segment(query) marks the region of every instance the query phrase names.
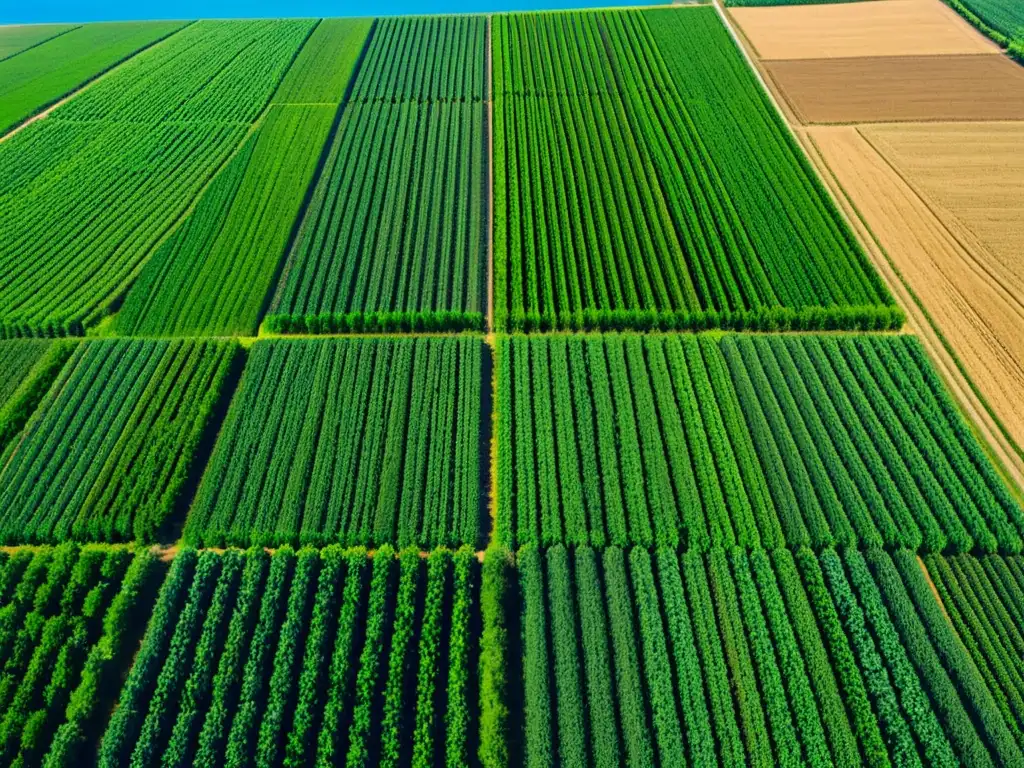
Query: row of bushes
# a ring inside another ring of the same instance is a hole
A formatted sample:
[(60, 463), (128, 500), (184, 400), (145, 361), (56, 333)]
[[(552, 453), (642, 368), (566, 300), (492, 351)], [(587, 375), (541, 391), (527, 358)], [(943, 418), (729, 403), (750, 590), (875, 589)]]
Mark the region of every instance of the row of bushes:
[(343, 333), (408, 332), (481, 331), (486, 328), (483, 313), (451, 311), (399, 312), (372, 312), (324, 313), (316, 315), (294, 315), (282, 314), (268, 315), (263, 324), (264, 331), (281, 334), (320, 334)]
[(634, 310), (602, 310), (588, 309), (564, 314), (515, 311), (498, 317), (496, 327), (501, 330), (524, 332), (547, 331), (556, 329), (577, 330), (631, 330), (696, 331), (717, 329), (741, 331), (780, 331), (849, 330), (874, 331), (899, 329), (905, 321), (905, 313), (895, 305), (867, 305), (830, 307), (812, 306), (797, 308), (777, 306), (738, 311)]

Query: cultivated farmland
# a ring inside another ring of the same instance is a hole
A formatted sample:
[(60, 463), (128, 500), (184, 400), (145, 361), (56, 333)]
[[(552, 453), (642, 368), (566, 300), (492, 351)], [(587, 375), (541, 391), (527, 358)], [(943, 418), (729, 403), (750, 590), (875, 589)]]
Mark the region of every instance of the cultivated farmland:
[(134, 58), (43, 120), (0, 144), (0, 265), (6, 278), (0, 286), (0, 335), (50, 335), (82, 332), (85, 325), (95, 322), (130, 281), (147, 255), (240, 142), (269, 99), (313, 22), (261, 22), (194, 23), (164, 42)]
[(808, 5), (774, 8), (736, 8), (729, 11), (762, 60), (789, 59), (844, 58), (866, 56), (909, 56), (998, 53), (997, 47), (967, 25), (938, 0), (879, 0), (871, 2)]
[(321, 147), (326, 140), (336, 108), (332, 105), (313, 106), (272, 106), (263, 122), (206, 190), (193, 213), (150, 259), (117, 316), (117, 330), (126, 335), (156, 335), (161, 336), (255, 334), (304, 191), (310, 182)]
[(21, 52), (74, 29), (78, 26), (71, 24), (37, 24), (35, 25), (11, 26), (0, 27), (0, 60), (4, 60)]
[[(1024, 497), (1010, 429), (1020, 420), (1019, 200), (1021, 122), (789, 128), (793, 108), (775, 106), (785, 72), (832, 71), (837, 106), (901, 120), (878, 104), (896, 97), (906, 117), (945, 114), (977, 120), (985, 81), (1010, 111), (1013, 95), (987, 73), (1014, 66), (937, 0), (881, 0), (792, 9), (698, 7), (388, 18), (183, 22), (13, 135), (0, 136), (0, 766), (546, 768), (557, 766), (1024, 766)], [(0, 29), (0, 69), (26, 55), (60, 69), (61, 41), (105, 26)], [(781, 55), (752, 69), (730, 14), (746, 15)], [(889, 70), (933, 73), (880, 87), (871, 42)], [(951, 357), (954, 346), (990, 399), (984, 403)], [(831, 104), (808, 87), (805, 108)]]
[(1024, 120), (1024, 68), (1003, 56), (993, 55), (969, 56), (909, 56), (777, 61), (766, 62), (765, 67), (803, 123), (851, 123), (955, 120), (972, 121)]
[(175, 507), (179, 493), (188, 481), (205, 427), (225, 387), (238, 345), (224, 342), (148, 341), (140, 344), (113, 340), (81, 343), (25, 429), (25, 435), (5, 458), (0, 477), (0, 538), (4, 543), (153, 540)]
[[(351, 545), (416, 544), (425, 547), (477, 542), (481, 512), (480, 475), (483, 344), (479, 339), (371, 339), (258, 342), (252, 347), (246, 369), (187, 522), (185, 537), (189, 543), (216, 546), (342, 543)], [(251, 473), (253, 464), (266, 467), (266, 472)]]
[[(502, 17), (495, 23), (495, 317), (498, 330), (541, 330), (553, 328), (828, 327), (886, 328), (899, 326), (903, 319), (823, 191), (796, 152), (795, 144), (764, 98), (713, 10), (693, 9), (684, 15), (662, 11)], [(700, 49), (702, 56), (687, 59), (679, 52)]]
[(6, 59), (0, 50), (0, 136), (24, 120), (137, 52), (172, 34), (183, 26), (183, 22), (133, 22), (85, 25), (37, 45), (29, 42), (24, 52)]
[(791, 765), (1006, 765), (1023, 759), (1008, 724), (934, 599), (913, 554), (825, 550), (817, 557), (810, 550), (763, 552), (721, 551), (678, 555), (674, 550), (566, 549), (556, 545), (544, 554), (532, 549), (520, 553), (516, 595), (521, 608), (523, 727), (512, 739), (522, 750), (516, 765), (652, 765), (714, 764)]
[(867, 141), (855, 127), (810, 129), (809, 135), (816, 149), (900, 275), (895, 279), (904, 279), (953, 350), (971, 379), (1016, 444), (1024, 446), (1024, 413), (1019, 406), (1019, 397), (1024, 385), (1024, 338), (1019, 331), (1022, 314), (1019, 303), (1010, 298), (999, 282), (976, 270), (976, 256), (946, 229), (917, 193)]
[(984, 557), (963, 556), (947, 557), (934, 555), (925, 557), (928, 572), (942, 600), (944, 608), (1009, 726), (1018, 745), (1024, 748), (1024, 683), (1024, 670), (1020, 650), (1024, 645), (1021, 628), (1024, 624), (1024, 564), (1019, 557), (988, 556)]
[(4, 372), (0, 380), (0, 450), (6, 447), (9, 441), (17, 435), (46, 393), (75, 348), (75, 341), (54, 341), (35, 339), (16, 339), (0, 342), (0, 371)]
[(160, 578), (160, 562), (148, 552), (97, 545), (77, 546), (63, 543), (60, 547), (0, 554), (0, 661), (3, 665), (0, 689), (3, 715), (0, 719), (0, 759), (6, 765), (41, 766), (78, 766), (105, 720), (109, 687), (118, 684), (121, 668), (130, 659), (139, 636), (138, 623), (146, 620), (149, 604), (147, 596), (153, 581)]
[(364, 550), (343, 550), (337, 545), (320, 550), (283, 548), (270, 555), (259, 549), (221, 554), (186, 550), (177, 556), (162, 589), (145, 637), (100, 746), (99, 766), (161, 766), (195, 760), (195, 765), (390, 766), (401, 764), (464, 766), (470, 758), (477, 693), (472, 684), (477, 664), (479, 636), (472, 618), (479, 600), (479, 565), (469, 550), (436, 551), (424, 560), (413, 550), (396, 557), (391, 547), (383, 547), (369, 559)]
[(485, 288), (485, 135), (484, 108), (485, 20), (481, 17), (382, 20), (375, 27), (332, 146), (288, 262), (267, 322), (268, 330), (283, 332), (326, 332), (370, 330), (482, 329)]
[(929, 551), (1021, 551), (1024, 516), (949, 399), (916, 342), (906, 338), (727, 337), (720, 339), (667, 336), (623, 336), (504, 340), (499, 348), (497, 400), (499, 539), (509, 547), (553, 544), (682, 545), (701, 552), (710, 546), (775, 547), (779, 546), (894, 545)]

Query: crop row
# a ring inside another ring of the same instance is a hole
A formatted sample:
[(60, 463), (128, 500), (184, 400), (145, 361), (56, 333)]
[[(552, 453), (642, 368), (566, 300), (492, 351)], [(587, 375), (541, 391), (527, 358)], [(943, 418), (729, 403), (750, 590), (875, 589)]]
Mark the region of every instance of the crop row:
[(472, 619), (476, 612), (479, 567), (470, 550), (436, 551), (424, 559), (411, 550), (396, 558), (390, 548), (379, 549), (371, 560), (363, 549), (346, 551), (335, 545), (322, 550), (282, 548), (271, 555), (260, 549), (222, 554), (185, 550), (176, 557), (162, 589), (144, 639), (100, 746), (99, 767), (195, 764), (199, 766), (277, 765), (282, 766), (462, 766), (468, 764), (476, 696), (474, 685), (478, 636)]
[[(15, 339), (0, 342), (0, 411), (0, 456), (5, 456), (3, 450), (11, 439), (21, 430), (58, 375), (61, 369), (74, 350), (74, 342), (33, 339)], [(0, 457), (0, 464), (5, 463), (5, 459)]]
[(351, 96), (352, 101), (359, 103), (375, 103), (481, 101), (486, 97), (486, 17), (473, 15), (381, 18), (376, 23)]
[[(700, 327), (708, 322), (732, 328), (825, 327), (888, 328), (902, 324), (902, 315), (832, 203), (712, 9), (694, 9), (685, 13), (657, 11), (535, 16), (528, 21), (512, 15), (494, 20), (497, 81), (494, 130), (495, 258), (495, 316), (498, 329)], [(548, 66), (561, 58), (570, 63), (565, 67)]]
[(567, 549), (557, 545), (543, 554), (533, 548), (519, 552), (517, 574), (521, 624), (523, 732), (511, 734), (512, 745), (523, 744), (519, 764), (535, 767), (551, 765), (812, 765), (1010, 765), (1023, 759), (1020, 748), (933, 596), (913, 554), (825, 550), (817, 557), (808, 550), (690, 552), (679, 557), (673, 550)]
[[(26, 46), (26, 50), (8, 59), (0, 51), (0, 136), (23, 121), (137, 52), (176, 32), (184, 26), (184, 22), (162, 22), (101, 23), (80, 26), (40, 44)], [(35, 27), (25, 27), (30, 31)]]
[(113, 75), (97, 83), (60, 107), (51, 115), (55, 120), (81, 122), (98, 120), (125, 123), (190, 122), (251, 124), (263, 109), (314, 26), (313, 20), (235, 20), (231, 21), (201, 21), (190, 25), (165, 43), (129, 60)]
[(486, 273), (485, 218), (486, 210), (484, 108), (479, 104), (398, 104), (350, 105), (345, 108), (325, 169), (314, 192), (268, 317), (267, 329), (280, 332), (342, 332), (378, 327), (389, 330), (482, 328)]
[(928, 555), (924, 560), (945, 612), (984, 680), (999, 710), (1003, 715), (1018, 746), (1024, 749), (1024, 631), (1024, 565), (1020, 557), (991, 555), (982, 557)]
[[(498, 548), (487, 551), (482, 566), (469, 548), (431, 552), (346, 549), (179, 551), (155, 594), (160, 565), (153, 554), (124, 548), (66, 546), (0, 553), (0, 754), (5, 764), (63, 766), (95, 761), (100, 765), (457, 766), (639, 765), (990, 766), (1020, 764), (1019, 643), (1021, 572), (1017, 558), (928, 557), (928, 572), (912, 552), (877, 549), (676, 552), (669, 548), (523, 548), (514, 559)], [(946, 606), (935, 599), (929, 571)]]
[(119, 682), (122, 666), (129, 661), (138, 635), (136, 627), (147, 618), (149, 590), (158, 574), (158, 562), (151, 553), (93, 545), (79, 548), (71, 544), (34, 551), (0, 552), (0, 716), (0, 764), (23, 766), (81, 766), (83, 750), (89, 749), (106, 716), (108, 690)]
[(82, 334), (84, 326), (95, 322), (127, 287), (147, 257), (243, 139), (249, 123), (260, 114), (312, 26), (312, 22), (199, 22), (139, 55), (47, 117), (0, 145), (0, 273), (0, 336)]
[(195, 468), (195, 456), (211, 413), (220, 399), (239, 346), (235, 343), (164, 341), (109, 341), (81, 342), (0, 468), (0, 542), (32, 542), (153, 540), (175, 507), (178, 495)]
[(255, 335), (297, 216), (336, 111), (335, 105), (297, 106), (271, 106), (263, 122), (207, 188), (193, 212), (157, 250), (147, 262), (116, 317), (116, 328), (121, 334), (151, 336), (230, 335)]
[(744, 547), (882, 545), (929, 551), (1022, 551), (1024, 516), (942, 386), (917, 341), (908, 337), (786, 337), (727, 335), (718, 339), (691, 336), (515, 337), (499, 341), (496, 415), (498, 536), (504, 545), (603, 544), (682, 545), (699, 550), (717, 546)]
[(276, 104), (340, 104), (343, 98), (373, 24), (371, 19), (343, 19), (324, 19), (319, 22), (285, 75), (272, 100)]
[(76, 29), (82, 25), (74, 24), (62, 24), (53, 23), (49, 24), (17, 25), (8, 25), (0, 29), (0, 62)]
[(480, 489), (483, 342), (477, 338), (419, 338), (256, 342), (186, 524), (185, 537), (188, 542), (208, 546), (297, 543), (385, 544), (435, 546), (477, 542), (482, 500)]

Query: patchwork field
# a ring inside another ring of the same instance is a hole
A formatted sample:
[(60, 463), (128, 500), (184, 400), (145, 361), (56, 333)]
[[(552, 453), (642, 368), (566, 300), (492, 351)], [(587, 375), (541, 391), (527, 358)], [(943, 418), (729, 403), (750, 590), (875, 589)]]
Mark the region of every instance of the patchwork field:
[[(937, 0), (878, 0), (796, 8), (678, 8), (371, 18), (173, 22), (165, 39), (127, 58), (13, 135), (0, 129), (0, 766), (39, 767), (507, 768), (720, 766), (1024, 766), (1024, 467), (1024, 383), (1023, 130), (1014, 65)], [(106, 46), (71, 46), (113, 25), (0, 27), (0, 73), (29, 72), (27, 92), (47, 103), (46, 72), (105, 57)], [(746, 15), (775, 58), (750, 63), (727, 14)], [(807, 120), (947, 120), (803, 127), (786, 125), (795, 109)]]
[(910, 56), (997, 53), (998, 47), (972, 28), (939, 0), (880, 0), (873, 2), (808, 5), (773, 8), (734, 8), (729, 11), (762, 60), (793, 59), (845, 58), (865, 56)]
[(1024, 68), (1000, 55), (907, 56), (775, 61), (766, 62), (765, 67), (800, 120), (805, 123), (846, 123), (940, 121), (1024, 120)]
[[(267, 103), (312, 26), (312, 21), (193, 23), (161, 45), (143, 52), (36, 124), (0, 144), (0, 265), (6, 278), (0, 284), (0, 335), (80, 334), (103, 315), (127, 287), (149, 254), (243, 139)], [(259, 55), (239, 55), (252, 47)]]

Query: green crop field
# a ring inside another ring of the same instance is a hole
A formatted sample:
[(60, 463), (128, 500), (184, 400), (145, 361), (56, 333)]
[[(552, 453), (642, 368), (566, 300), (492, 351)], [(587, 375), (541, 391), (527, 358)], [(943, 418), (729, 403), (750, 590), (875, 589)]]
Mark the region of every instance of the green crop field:
[(70, 340), (55, 341), (39, 339), (15, 339), (0, 342), (0, 369), (3, 373), (0, 383), (0, 452), (19, 433), (60, 372), (61, 368), (74, 350), (75, 342)]
[[(312, 22), (201, 22), (189, 26), (163, 43), (139, 55), (42, 121), (0, 144), (0, 265), (6, 276), (0, 288), (0, 335), (77, 333), (100, 317), (126, 287), (151, 250), (245, 136), (250, 124), (259, 116), (310, 28)], [(238, 56), (253, 47), (260, 55)]]
[[(140, 22), (85, 25), (42, 43), (25, 41), (25, 50), (0, 62), (0, 133), (4, 132), (137, 52), (172, 34), (184, 25), (180, 22)], [(0, 59), (5, 59), (4, 49), (0, 49)]]
[(728, 335), (718, 340), (689, 336), (608, 336), (505, 339), (499, 346), (497, 394), (499, 537), (505, 545), (612, 544), (763, 547), (881, 545), (937, 551), (1022, 551), (1024, 511), (1010, 495), (932, 371), (916, 341), (906, 337), (815, 338)]
[(483, 223), (486, 215), (484, 94), (485, 20), (481, 17), (453, 17), (437, 19), (388, 20), (377, 23), (320, 179), (287, 264), (266, 325), (272, 331), (317, 333), (368, 329), (403, 330), (483, 328), (486, 252)]
[(909, 768), (1024, 766), (1024, 456), (984, 403), (878, 248), (851, 227), (745, 57), (721, 7), (678, 7), (344, 19), (282, 19), (0, 26), (0, 765), (15, 768), (300, 768), (492, 768), (740, 766)]
[(495, 315), (499, 330), (528, 330), (558, 328), (821, 327), (886, 328), (900, 324), (902, 316), (767, 100), (712, 9), (690, 9), (686, 14), (662, 11), (500, 17), (494, 26), (495, 118)]
[[(340, 542), (351, 545), (416, 544), (426, 547), (476, 542), (481, 511), (480, 476), (481, 404), (483, 345), (478, 339), (410, 339), (259, 341), (251, 350), (243, 377), (186, 525), (185, 540), (208, 546)], [(250, 472), (254, 460), (265, 466), (266, 472)]]
[(117, 340), (81, 343), (27, 426), (15, 449), (6, 456), (0, 478), (0, 540), (6, 543), (31, 542), (152, 540), (173, 510), (181, 487), (185, 484), (206, 423), (218, 401), (238, 348), (237, 344), (217, 342), (150, 341), (140, 344)]
[(478, 639), (469, 614), (479, 589), (478, 565), (469, 550), (433, 552), (425, 561), (413, 550), (398, 557), (387, 547), (368, 560), (365, 551), (334, 548), (314, 549), (217, 553), (186, 551), (177, 557), (162, 589), (149, 626), (100, 747), (99, 766), (161, 766), (195, 761), (196, 765), (368, 766), (405, 764), (458, 766), (467, 764), (471, 744), (470, 720), (477, 696), (470, 684), (476, 663)]
[(138, 642), (137, 621), (144, 621), (148, 611), (147, 591), (160, 576), (158, 559), (147, 552), (97, 545), (77, 546), (64, 543), (58, 547), (12, 553), (0, 552), (0, 662), (3, 666), (0, 689), (3, 714), (0, 720), (0, 761), (8, 765), (72, 765), (81, 759), (105, 717), (105, 688), (117, 684), (120, 667), (131, 658), (134, 644)]
[(1024, 642), (1024, 564), (1019, 557), (988, 556), (984, 557), (930, 555), (925, 558), (928, 570), (956, 631), (982, 676), (998, 708), (1003, 714), (1019, 747), (1024, 748), (1024, 731), (1021, 718), (1024, 707), (1024, 664), (1019, 650)]
[(0, 27), (0, 61), (11, 57), (28, 49), (39, 45), (69, 31), (76, 29), (80, 25), (66, 24), (39, 24), (32, 25)]
[(545, 765), (555, 760), (571, 765), (709, 765), (719, 757), (725, 765), (901, 765), (1009, 765), (1022, 757), (1005, 719), (935, 600), (914, 557), (906, 552), (824, 550), (817, 556), (808, 550), (746, 553), (741, 551), (677, 554), (671, 550), (576, 549), (573, 554), (558, 545), (543, 555), (532, 548), (519, 555), (517, 598), (522, 607), (522, 695), (525, 714), (516, 764)]

